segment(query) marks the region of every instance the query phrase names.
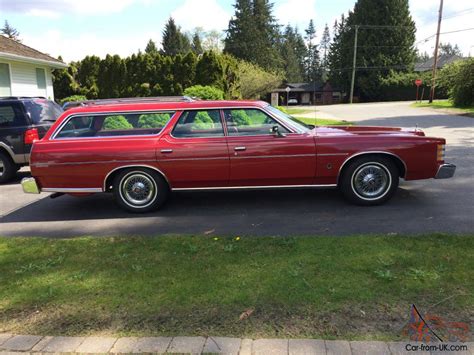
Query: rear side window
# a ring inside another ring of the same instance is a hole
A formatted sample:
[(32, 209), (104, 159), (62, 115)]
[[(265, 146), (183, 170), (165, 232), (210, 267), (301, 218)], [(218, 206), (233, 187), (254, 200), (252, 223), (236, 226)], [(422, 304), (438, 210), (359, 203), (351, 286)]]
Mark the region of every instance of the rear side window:
[(195, 110), (191, 111), (184, 111), (173, 130), (172, 135), (177, 138), (194, 137), (207, 137), (224, 136), (224, 133), (219, 110)]
[(54, 102), (47, 100), (36, 99), (38, 100), (24, 101), (23, 103), (29, 116), (35, 125), (42, 122), (55, 122), (57, 119), (63, 112), (62, 108)]
[(155, 112), (151, 113), (137, 113), (117, 114), (103, 115), (75, 116), (71, 117), (56, 135), (55, 139), (74, 138), (100, 137), (117, 136), (144, 135), (154, 135), (160, 133), (163, 128), (168, 122), (174, 114), (174, 112)]
[(16, 127), (21, 126), (27, 125), (26, 119), (19, 103), (0, 103), (0, 128)]

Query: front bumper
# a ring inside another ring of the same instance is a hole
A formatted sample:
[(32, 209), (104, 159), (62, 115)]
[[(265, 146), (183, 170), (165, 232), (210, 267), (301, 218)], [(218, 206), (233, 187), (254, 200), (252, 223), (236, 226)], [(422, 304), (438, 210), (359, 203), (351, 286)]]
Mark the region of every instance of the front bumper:
[(41, 191), (37, 183), (36, 182), (35, 178), (31, 177), (27, 178), (23, 178), (21, 181), (21, 183), (24, 193), (37, 194), (39, 194)]
[(435, 179), (445, 179), (453, 177), (456, 169), (456, 166), (453, 164), (443, 164), (439, 166), (438, 171), (435, 177)]

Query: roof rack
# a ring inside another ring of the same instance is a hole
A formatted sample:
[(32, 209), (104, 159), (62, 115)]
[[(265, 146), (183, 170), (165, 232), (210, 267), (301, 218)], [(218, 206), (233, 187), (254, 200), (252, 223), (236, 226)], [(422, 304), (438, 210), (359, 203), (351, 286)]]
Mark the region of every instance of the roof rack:
[(15, 100), (32, 99), (46, 99), (45, 97), (41, 96), (9, 96), (5, 97), (0, 97), (0, 100)]
[(79, 101), (67, 102), (63, 105), (63, 109), (66, 110), (74, 107), (83, 106), (107, 105), (122, 104), (136, 103), (151, 102), (191, 102), (195, 100), (187, 96), (161, 96), (159, 97), (146, 97), (124, 98), (101, 99), (95, 100), (89, 100)]

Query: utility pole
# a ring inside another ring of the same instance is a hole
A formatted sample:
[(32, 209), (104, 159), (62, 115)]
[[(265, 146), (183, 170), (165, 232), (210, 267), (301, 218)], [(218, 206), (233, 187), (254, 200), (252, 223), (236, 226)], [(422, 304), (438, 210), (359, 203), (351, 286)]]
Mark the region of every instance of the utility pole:
[(356, 63), (357, 51), (358, 31), (359, 27), (357, 24), (355, 27), (355, 33), (354, 46), (353, 57), (352, 76), (351, 83), (350, 98), (350, 102), (352, 105), (353, 101), (354, 86), (355, 80)]
[(441, 23), (442, 19), (443, 1), (444, 0), (440, 0), (440, 5), (439, 9), (438, 22), (436, 37), (436, 40), (434, 54), (434, 60), (432, 72), (432, 78), (431, 83), (430, 94), (429, 103), (432, 103), (434, 98), (435, 91), (436, 69), (437, 71), (438, 54), (439, 40)]

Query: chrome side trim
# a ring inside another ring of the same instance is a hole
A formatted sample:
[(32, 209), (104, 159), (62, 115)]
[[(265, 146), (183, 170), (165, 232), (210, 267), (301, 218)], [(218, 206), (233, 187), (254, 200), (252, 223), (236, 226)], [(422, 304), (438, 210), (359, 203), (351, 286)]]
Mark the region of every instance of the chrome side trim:
[(317, 154), (316, 152), (316, 156), (346, 156), (350, 154), (348, 153), (329, 153)]
[(131, 164), (133, 165), (126, 165), (117, 167), (110, 171), (105, 177), (103, 183), (103, 187), (101, 191), (107, 191), (107, 189), (106, 182), (110, 175), (116, 171), (121, 169), (130, 168), (140, 168), (140, 167), (144, 168), (148, 168), (156, 171), (162, 175), (165, 180), (170, 187), (171, 189), (171, 184), (170, 184), (168, 179), (164, 173), (159, 169), (153, 166), (149, 165), (135, 164)]
[(69, 193), (94, 193), (103, 192), (102, 188), (43, 188), (42, 191), (45, 192), (50, 192)]
[(287, 155), (272, 155), (252, 156), (244, 156), (246, 155), (240, 156), (233, 156), (231, 155), (230, 159), (247, 159), (274, 158), (286, 158), (305, 157), (315, 157), (315, 154), (295, 154), (289, 155), (291, 154)]
[[(108, 164), (127, 163), (131, 163), (132, 161), (128, 160), (112, 160), (108, 161), (99, 161), (77, 162), (70, 162), (62, 163), (54, 162), (34, 163), (30, 165), (33, 167), (47, 167), (51, 165), (61, 166), (66, 165), (75, 165), (96, 164)], [(135, 160), (132, 162), (136, 163), (145, 162), (156, 162), (156, 160), (152, 160), (148, 159), (150, 160)]]
[(322, 184), (318, 185), (274, 185), (252, 186), (240, 186), (218, 187), (210, 187), (188, 188), (172, 188), (172, 191), (189, 191), (210, 190), (239, 190), (246, 189), (250, 190), (269, 189), (282, 189), (286, 188), (290, 189), (297, 188), (332, 188), (337, 187), (337, 184)]
[(405, 170), (405, 174), (403, 177), (404, 179), (407, 174), (408, 170), (406, 164), (403, 159), (402, 159), (397, 155), (393, 153), (385, 151), (369, 151), (365, 152), (361, 152), (354, 154), (350, 156), (341, 164), (337, 177), (337, 181), (339, 181), (339, 178), (342, 171), (347, 162), (353, 158), (358, 156), (372, 154), (382, 154), (394, 156), (400, 160), (404, 166)]

